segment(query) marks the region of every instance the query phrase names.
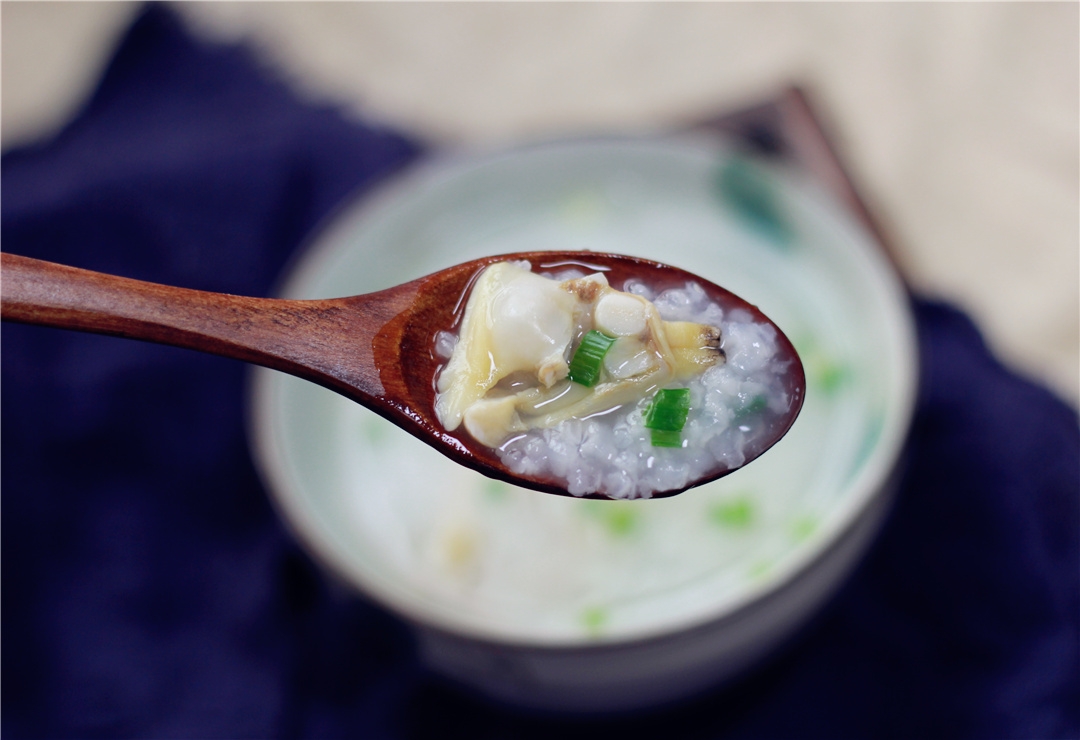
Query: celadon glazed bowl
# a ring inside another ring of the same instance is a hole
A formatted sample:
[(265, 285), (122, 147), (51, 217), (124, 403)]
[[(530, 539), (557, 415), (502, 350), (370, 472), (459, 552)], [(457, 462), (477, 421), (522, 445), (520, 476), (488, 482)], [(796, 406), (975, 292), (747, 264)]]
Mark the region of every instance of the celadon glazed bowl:
[(669, 499), (609, 502), (556, 497), (512, 487), (464, 469), (364, 408), (317, 386), (266, 369), (254, 371), (251, 435), (257, 461), (282, 515), (314, 557), (358, 591), (414, 625), (424, 658), (433, 669), (499, 700), (526, 707), (575, 711), (609, 711), (644, 707), (686, 696), (737, 675), (775, 647), (826, 601), (863, 553), (883, 516), (912, 415), (917, 361), (912, 318), (903, 286), (872, 240), (836, 202), (798, 172), (742, 155), (712, 139), (634, 139), (553, 143), (428, 163), (337, 215), (292, 269), (282, 293), (289, 298), (318, 298), (365, 293), (404, 282), (461, 261), (498, 253), (548, 249), (611, 251), (662, 261), (694, 272), (757, 305), (795, 342), (809, 380), (803, 411), (787, 436), (764, 456), (728, 477)]

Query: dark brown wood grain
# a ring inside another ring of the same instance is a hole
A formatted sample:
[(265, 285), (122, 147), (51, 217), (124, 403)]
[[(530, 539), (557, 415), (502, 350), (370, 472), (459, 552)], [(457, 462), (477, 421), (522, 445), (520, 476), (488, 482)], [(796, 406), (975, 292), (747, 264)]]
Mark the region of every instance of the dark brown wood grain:
[[(471, 283), (486, 265), (505, 260), (528, 260), (540, 271), (571, 263), (606, 273), (610, 284), (618, 288), (629, 278), (643, 280), (657, 290), (696, 281), (726, 310), (741, 308), (766, 321), (758, 309), (729, 292), (677, 268), (631, 257), (583, 252), (543, 252), (493, 256), (469, 262), (373, 294), (322, 300), (289, 300), (245, 297), (172, 287), (88, 271), (8, 254), (0, 254), (0, 317), (5, 320), (118, 336), (176, 346), (250, 362), (290, 374), (324, 386), (370, 408), (458, 462), (491, 477), (533, 489), (566, 495), (562, 484), (545, 479), (517, 476), (504, 467), (493, 450), (474, 441), (462, 429), (450, 434), (439, 423), (434, 413), (435, 383), (441, 360), (433, 353), (436, 334), (457, 326), (463, 297)], [(791, 343), (779, 331), (782, 352), (793, 359), (788, 389), (795, 400), (789, 422), (761, 449), (749, 453), (747, 462), (777, 442), (797, 416), (805, 390), (805, 376)], [(708, 481), (732, 472), (720, 469)]]

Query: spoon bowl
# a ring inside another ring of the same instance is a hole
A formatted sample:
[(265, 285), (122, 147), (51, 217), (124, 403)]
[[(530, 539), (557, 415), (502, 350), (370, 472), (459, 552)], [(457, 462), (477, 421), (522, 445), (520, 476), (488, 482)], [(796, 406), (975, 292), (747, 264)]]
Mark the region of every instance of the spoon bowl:
[[(457, 326), (470, 286), (484, 268), (496, 262), (525, 260), (542, 270), (576, 267), (605, 274), (612, 285), (634, 277), (659, 290), (694, 281), (726, 312), (740, 308), (759, 322), (771, 322), (755, 307), (730, 292), (678, 268), (639, 258), (602, 253), (546, 251), (491, 256), (466, 262), (385, 290), (351, 297), (311, 300), (252, 298), (159, 285), (1, 253), (0, 316), (4, 320), (126, 337), (178, 346), (258, 364), (317, 383), (367, 407), (459, 463), (492, 478), (547, 493), (568, 495), (564, 484), (545, 477), (512, 472), (493, 450), (473, 440), (465, 431), (447, 432), (435, 416), (435, 380), (444, 361), (435, 352), (436, 336)], [(656, 497), (673, 495), (726, 475), (756, 458), (782, 438), (798, 415), (805, 393), (805, 374), (791, 343), (777, 327), (778, 352), (787, 362), (783, 388), (791, 400), (787, 411), (738, 465), (722, 466), (680, 488), (658, 492)]]

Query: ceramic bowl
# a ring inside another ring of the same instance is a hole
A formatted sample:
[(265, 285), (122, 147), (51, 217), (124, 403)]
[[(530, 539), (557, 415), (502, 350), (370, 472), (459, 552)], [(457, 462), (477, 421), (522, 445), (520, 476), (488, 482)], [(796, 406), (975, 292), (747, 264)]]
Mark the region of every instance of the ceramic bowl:
[(517, 489), (461, 468), (367, 410), (315, 385), (261, 368), (254, 373), (251, 433), (255, 457), (282, 515), (312, 554), (354, 589), (415, 625), (422, 654), (433, 669), (499, 700), (526, 707), (587, 712), (640, 708), (684, 697), (739, 674), (783, 641), (824, 603), (862, 555), (883, 516), (910, 422), (916, 383), (916, 346), (907, 293), (874, 242), (841, 207), (801, 173), (736, 152), (714, 140), (676, 138), (560, 142), (425, 163), (336, 215), (290, 272), (282, 294), (300, 299), (349, 295), (386, 288), (458, 262), (492, 254), (543, 249), (611, 251), (659, 260), (695, 272), (758, 305), (797, 345), (809, 383), (803, 411), (785, 439), (756, 461), (726, 478), (669, 499), (622, 502), (576, 500)]

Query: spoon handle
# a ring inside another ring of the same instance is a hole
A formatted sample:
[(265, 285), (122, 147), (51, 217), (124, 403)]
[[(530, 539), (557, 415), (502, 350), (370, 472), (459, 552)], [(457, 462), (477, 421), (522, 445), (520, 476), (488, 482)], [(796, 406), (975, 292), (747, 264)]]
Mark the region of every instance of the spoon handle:
[[(290, 300), (246, 297), (167, 286), (80, 269), (0, 252), (0, 317), (5, 320), (118, 336), (182, 347), (250, 362), (287, 372), (349, 393), (352, 397), (367, 395), (378, 396), (383, 392), (371, 347), (371, 339), (396, 308), (377, 294), (346, 299)], [(351, 337), (352, 342), (342, 342), (341, 337)]]

